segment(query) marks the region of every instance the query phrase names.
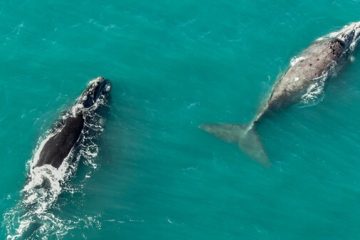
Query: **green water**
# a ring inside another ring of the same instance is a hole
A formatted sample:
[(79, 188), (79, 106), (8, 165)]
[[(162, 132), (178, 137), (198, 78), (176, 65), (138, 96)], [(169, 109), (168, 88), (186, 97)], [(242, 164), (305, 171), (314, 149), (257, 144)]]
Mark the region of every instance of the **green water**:
[[(106, 117), (104, 132), (99, 140), (99, 154), (96, 160), (98, 167), (91, 170), (81, 165), (69, 184), (82, 186), (75, 192), (64, 191), (53, 210), (62, 222), (42, 238), (47, 239), (259, 239), (313, 239), (340, 240), (360, 238), (360, 108), (360, 61), (351, 62), (327, 87), (323, 101), (312, 107), (294, 107), (264, 121), (259, 128), (259, 133), (273, 166), (268, 169), (261, 167), (231, 145), (222, 142), (198, 129), (199, 124), (209, 122), (233, 122), (246, 123), (253, 117), (261, 101), (271, 88), (278, 74), (285, 69), (290, 59), (317, 38), (350, 22), (360, 20), (360, 1), (323, 0), (315, 1), (265, 1), (261, 0), (223, 1), (171, 1), (167, 0), (149, 1), (36, 1), (2, 0), (0, 4), (0, 144), (0, 213), (1, 217), (0, 240), (8, 236), (7, 223), (3, 216), (19, 202), (27, 174), (26, 166), (39, 140), (63, 110), (70, 106), (89, 80), (100, 75), (111, 79), (113, 86), (110, 110)], [(354, 56), (360, 58), (359, 50)], [(64, 225), (72, 226), (66, 231)], [(50, 234), (57, 231), (63, 235)]]

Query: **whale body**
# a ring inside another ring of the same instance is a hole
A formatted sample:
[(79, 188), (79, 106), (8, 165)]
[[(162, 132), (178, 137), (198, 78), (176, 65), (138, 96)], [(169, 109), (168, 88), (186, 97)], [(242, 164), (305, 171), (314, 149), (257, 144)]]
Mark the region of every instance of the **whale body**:
[(305, 95), (311, 92), (316, 85), (323, 85), (329, 77), (334, 76), (349, 59), (357, 44), (360, 38), (360, 22), (355, 22), (343, 27), (338, 31), (331, 33), (314, 41), (311, 45), (300, 53), (300, 55), (292, 59), (288, 68), (285, 72), (276, 82), (271, 91), (269, 96), (261, 107), (253, 120), (248, 125), (230, 124), (206, 124), (199, 126), (204, 130), (230, 143), (236, 143), (246, 153), (256, 160), (265, 165), (270, 164), (266, 153), (256, 132), (256, 127), (267, 114), (271, 112), (276, 112), (302, 100)]
[(35, 167), (39, 167), (47, 164), (52, 166), (55, 168), (59, 168), (60, 166), (74, 148), (76, 144), (81, 138), (86, 116), (89, 111), (94, 112), (99, 106), (98, 102), (104, 100), (108, 97), (111, 87), (110, 82), (102, 77), (98, 77), (90, 82), (86, 88), (77, 100), (75, 104), (62, 118), (57, 124), (56, 130), (54, 132), (43, 144), (43, 146), (39, 154)]

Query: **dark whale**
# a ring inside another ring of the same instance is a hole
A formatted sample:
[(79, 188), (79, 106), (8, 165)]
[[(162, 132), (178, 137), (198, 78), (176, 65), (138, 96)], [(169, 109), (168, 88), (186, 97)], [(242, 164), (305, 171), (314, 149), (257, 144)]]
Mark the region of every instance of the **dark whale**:
[(102, 77), (98, 77), (90, 82), (86, 88), (77, 100), (71, 111), (67, 112), (59, 123), (54, 133), (44, 142), (35, 167), (39, 167), (47, 164), (52, 166), (57, 169), (63, 162), (72, 150), (81, 137), (84, 126), (85, 118), (88, 110), (94, 111), (98, 107), (97, 102), (98, 101), (108, 97), (111, 87), (110, 82)]
[(336, 74), (347, 61), (350, 57), (356, 46), (360, 38), (360, 22), (356, 22), (348, 25), (337, 31), (318, 39), (307, 48), (297, 57), (292, 59), (287, 70), (276, 82), (269, 96), (261, 107), (253, 120), (248, 125), (230, 124), (206, 124), (199, 126), (204, 130), (228, 142), (237, 144), (240, 148), (254, 159), (265, 165), (269, 165), (269, 160), (255, 131), (256, 127), (266, 115), (271, 112), (277, 112), (282, 109), (302, 100), (303, 97), (311, 94), (315, 86), (323, 86), (328, 78)]
[(84, 163), (92, 164), (91, 160), (96, 156), (97, 145), (96, 138), (103, 132), (103, 114), (106, 110), (106, 106), (110, 95), (111, 86), (110, 82), (102, 77), (98, 77), (90, 82), (71, 108), (63, 113), (60, 118), (46, 134), (45, 138), (39, 141), (32, 158), (28, 163), (29, 168), (29, 172), (26, 183), (22, 191), (23, 199), (10, 211), (5, 216), (11, 224), (8, 231), (8, 239), (39, 239), (45, 236), (43, 232), (52, 231), (56, 228), (61, 220), (55, 215), (49, 211), (62, 192), (64, 187), (68, 187), (73, 188), (66, 181), (77, 169), (80, 159), (84, 160)]

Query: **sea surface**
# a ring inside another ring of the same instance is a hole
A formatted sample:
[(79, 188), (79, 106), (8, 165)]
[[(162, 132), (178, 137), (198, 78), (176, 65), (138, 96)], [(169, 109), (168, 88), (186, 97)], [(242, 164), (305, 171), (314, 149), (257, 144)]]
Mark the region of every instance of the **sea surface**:
[(323, 240), (360, 240), (360, 48), (354, 55), (355, 59), (334, 79), (329, 81), (319, 99), (311, 104), (296, 105), (264, 120), (257, 130), (272, 163), (271, 168), (265, 168), (252, 160), (234, 145), (228, 144), (200, 130), (198, 126), (203, 123), (248, 123), (278, 77), (287, 67), (290, 60), (317, 38), (354, 21), (360, 21), (360, 0), (274, 0), (226, 0), (220, 1), (198, 0), (116, 1), (84, 0), (80, 1), (58, 0), (51, 1), (1, 0), (0, 5), (0, 239), (16, 239), (24, 213), (36, 215), (31, 209), (21, 209), (24, 187), (28, 179), (29, 167), (37, 145), (61, 114), (70, 107), (90, 80), (100, 75), (112, 80), (112, 90), (107, 112), (102, 119), (104, 130), (97, 142), (98, 152), (90, 162), (80, 162), (75, 172), (61, 188), (61, 192), (54, 203), (46, 210), (49, 217), (24, 235), (23, 239), (120, 239), (125, 240), (168, 239)]

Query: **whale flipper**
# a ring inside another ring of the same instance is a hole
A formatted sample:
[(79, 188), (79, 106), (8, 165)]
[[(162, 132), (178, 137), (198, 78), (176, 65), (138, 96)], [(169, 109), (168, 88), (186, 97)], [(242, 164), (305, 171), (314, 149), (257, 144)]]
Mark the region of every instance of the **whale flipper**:
[(221, 139), (229, 143), (233, 143), (238, 144), (239, 148), (242, 150), (252, 158), (258, 162), (265, 166), (270, 166), (270, 163), (260, 140), (254, 128), (248, 125), (232, 124), (205, 124), (200, 126), (200, 128), (207, 132), (212, 134)]

